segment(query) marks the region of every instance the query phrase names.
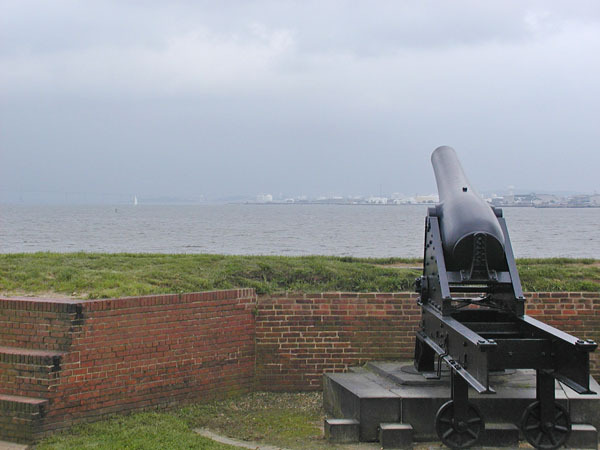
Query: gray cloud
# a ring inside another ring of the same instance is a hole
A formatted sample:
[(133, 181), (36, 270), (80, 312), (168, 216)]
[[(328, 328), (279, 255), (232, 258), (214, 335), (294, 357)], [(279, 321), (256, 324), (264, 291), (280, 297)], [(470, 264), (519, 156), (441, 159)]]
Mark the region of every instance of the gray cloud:
[(441, 143), (455, 146), (479, 190), (508, 187), (598, 191), (599, 98), (600, 10), (596, 2), (345, 2), (240, 1), (236, 2), (1, 2), (0, 13), (0, 186), (4, 191), (33, 190), (109, 192), (135, 192), (148, 195), (183, 195), (192, 191), (212, 196), (266, 192), (296, 194), (433, 191), (435, 187), (428, 154)]

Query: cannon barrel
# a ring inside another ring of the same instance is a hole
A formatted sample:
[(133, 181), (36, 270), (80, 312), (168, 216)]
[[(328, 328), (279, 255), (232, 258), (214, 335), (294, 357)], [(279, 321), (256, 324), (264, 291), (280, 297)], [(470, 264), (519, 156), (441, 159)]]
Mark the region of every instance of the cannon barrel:
[(441, 146), (434, 151), (431, 158), (437, 184), (440, 203), (436, 208), (437, 214), (440, 219), (440, 231), (447, 265), (452, 269), (467, 269), (472, 266), (476, 254), (484, 252), (488, 267), (493, 270), (505, 266), (504, 246), (505, 242), (503, 233), (493, 209), (475, 192), (464, 173), (453, 147)]

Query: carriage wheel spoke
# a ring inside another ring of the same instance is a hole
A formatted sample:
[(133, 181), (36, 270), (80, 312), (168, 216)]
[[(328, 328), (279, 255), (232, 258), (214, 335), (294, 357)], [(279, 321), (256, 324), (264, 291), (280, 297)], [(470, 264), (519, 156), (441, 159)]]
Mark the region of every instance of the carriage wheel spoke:
[(454, 428), (449, 428), (443, 435), (442, 437), (445, 439), (447, 438), (455, 432)]
[(553, 446), (556, 446), (557, 442), (556, 438), (555, 438), (553, 433), (551, 429), (549, 430), (548, 431), (548, 436)]
[(543, 435), (542, 431), (539, 431), (539, 432), (535, 439), (534, 438), (534, 443), (537, 447), (539, 445), (543, 436)]

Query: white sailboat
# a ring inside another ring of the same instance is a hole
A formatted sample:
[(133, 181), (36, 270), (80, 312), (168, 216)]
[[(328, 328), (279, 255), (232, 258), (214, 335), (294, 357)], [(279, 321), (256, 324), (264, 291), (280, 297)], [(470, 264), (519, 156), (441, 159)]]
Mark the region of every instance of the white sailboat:
[(134, 206), (137, 206), (138, 204), (138, 200), (137, 196), (134, 195)]

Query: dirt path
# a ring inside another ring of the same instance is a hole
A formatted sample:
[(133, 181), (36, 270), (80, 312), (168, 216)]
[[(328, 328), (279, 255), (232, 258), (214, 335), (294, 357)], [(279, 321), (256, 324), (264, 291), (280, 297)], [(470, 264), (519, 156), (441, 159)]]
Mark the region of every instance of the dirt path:
[[(199, 428), (193, 430), (202, 436), (213, 440), (220, 443), (239, 447), (252, 450), (291, 450), (286, 448), (259, 443), (260, 442), (245, 441), (229, 438), (212, 432), (206, 429)], [(380, 450), (381, 448), (378, 443), (353, 443), (351, 444), (338, 444), (333, 447), (337, 450)]]

